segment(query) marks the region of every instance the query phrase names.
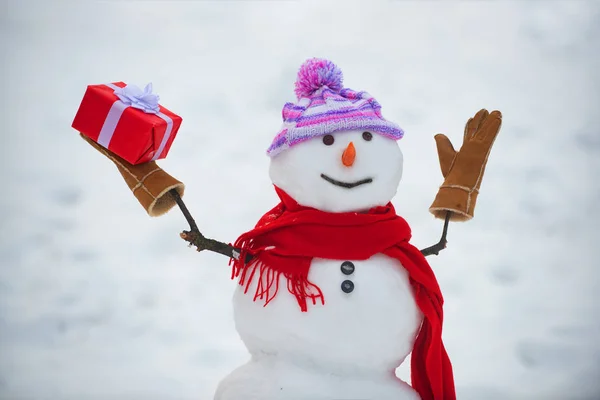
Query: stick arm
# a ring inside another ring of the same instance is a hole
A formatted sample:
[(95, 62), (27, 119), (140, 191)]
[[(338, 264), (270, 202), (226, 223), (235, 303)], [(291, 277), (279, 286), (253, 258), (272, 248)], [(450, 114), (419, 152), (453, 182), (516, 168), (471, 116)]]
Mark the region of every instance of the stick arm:
[(440, 251), (446, 248), (447, 242), (447, 233), (449, 222), (452, 214), (451, 210), (446, 213), (443, 229), (442, 235), (439, 242), (429, 247), (422, 249), (421, 252), (425, 257), (431, 255), (439, 255)]
[[(207, 250), (222, 254), (234, 259), (238, 259), (242, 251), (226, 243), (204, 237), (199, 230), (197, 225), (179, 194), (176, 190), (171, 190), (170, 193), (183, 213), (190, 226), (190, 231), (183, 231), (180, 235), (180, 237), (192, 245), (196, 246), (197, 251)], [(246, 262), (249, 262), (253, 258), (249, 253), (246, 257)]]

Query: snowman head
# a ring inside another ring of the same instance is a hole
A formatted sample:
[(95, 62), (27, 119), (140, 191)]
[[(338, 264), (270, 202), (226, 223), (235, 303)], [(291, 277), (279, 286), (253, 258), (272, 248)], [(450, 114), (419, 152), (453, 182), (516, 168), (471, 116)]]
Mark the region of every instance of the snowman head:
[(402, 175), (403, 156), (396, 141), (383, 136), (359, 129), (355, 130), (336, 132), (302, 142), (272, 158), (269, 171), (272, 182), (302, 205), (329, 212), (339, 212), (364, 211), (376, 206), (387, 204), (395, 194)]
[(271, 158), (270, 175), (272, 182), (302, 205), (329, 212), (356, 212), (365, 211), (373, 207), (387, 204), (395, 194), (402, 175), (403, 157), (397, 142), (403, 135), (403, 131), (395, 124), (382, 118), (380, 104), (367, 93), (343, 88), (341, 71), (330, 60), (312, 59), (304, 63), (300, 69), (296, 83), (297, 103), (286, 103), (282, 112), (284, 123), (267, 152)]

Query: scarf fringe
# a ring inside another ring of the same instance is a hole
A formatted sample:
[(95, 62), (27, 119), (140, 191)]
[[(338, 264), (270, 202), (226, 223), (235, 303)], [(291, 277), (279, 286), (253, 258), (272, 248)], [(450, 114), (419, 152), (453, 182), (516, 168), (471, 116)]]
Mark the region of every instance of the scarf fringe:
[[(231, 279), (238, 279), (238, 284), (244, 288), (244, 293), (247, 294), (254, 278), (258, 279), (254, 296), (253, 301), (264, 300), (265, 307), (274, 299), (279, 290), (279, 281), (282, 273), (286, 279), (288, 292), (295, 296), (302, 312), (308, 311), (308, 304), (307, 299), (311, 300), (313, 305), (316, 305), (318, 300), (324, 305), (324, 296), (320, 288), (308, 280), (308, 271), (304, 272), (293, 272), (291, 273), (279, 271), (275, 268), (262, 262), (257, 254), (266, 250), (262, 249), (255, 253), (248, 250), (252, 245), (252, 241), (245, 241), (244, 239), (236, 241), (235, 246), (242, 249), (238, 259), (231, 258), (229, 265), (232, 266), (232, 272)], [(245, 263), (246, 257), (250, 253), (255, 257), (251, 262)]]

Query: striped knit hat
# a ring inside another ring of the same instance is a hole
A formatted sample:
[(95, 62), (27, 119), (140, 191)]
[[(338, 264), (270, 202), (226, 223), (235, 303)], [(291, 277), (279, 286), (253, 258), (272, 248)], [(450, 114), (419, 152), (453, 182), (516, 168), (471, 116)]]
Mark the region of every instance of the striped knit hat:
[(267, 151), (268, 156), (273, 157), (289, 147), (315, 137), (323, 136), (334, 132), (360, 129), (364, 129), (397, 140), (402, 138), (404, 133), (402, 129), (394, 123), (386, 120), (382, 117), (380, 104), (365, 91), (357, 92), (343, 87), (342, 82), (343, 77), (340, 69), (330, 61), (322, 59), (314, 58), (306, 61), (300, 68), (295, 86), (295, 92), (298, 99), (297, 103), (286, 103), (282, 109), (283, 125)]

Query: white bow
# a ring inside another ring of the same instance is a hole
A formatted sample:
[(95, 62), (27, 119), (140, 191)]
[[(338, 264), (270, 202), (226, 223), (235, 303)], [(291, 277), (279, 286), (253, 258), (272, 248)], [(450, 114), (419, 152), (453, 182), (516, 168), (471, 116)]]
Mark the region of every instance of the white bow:
[(122, 102), (129, 106), (139, 109), (147, 113), (157, 114), (159, 111), (159, 96), (152, 93), (152, 82), (146, 85), (143, 91), (137, 86), (129, 84), (122, 88), (117, 88), (114, 92)]

